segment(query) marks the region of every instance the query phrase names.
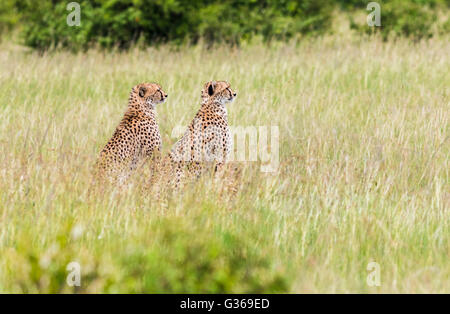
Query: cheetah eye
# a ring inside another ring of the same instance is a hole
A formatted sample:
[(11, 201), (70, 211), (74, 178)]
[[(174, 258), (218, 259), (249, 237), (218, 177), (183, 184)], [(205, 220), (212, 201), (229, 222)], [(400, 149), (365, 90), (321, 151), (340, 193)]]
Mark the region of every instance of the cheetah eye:
[(139, 90), (139, 95), (140, 97), (144, 97), (146, 90), (144, 87), (141, 87)]

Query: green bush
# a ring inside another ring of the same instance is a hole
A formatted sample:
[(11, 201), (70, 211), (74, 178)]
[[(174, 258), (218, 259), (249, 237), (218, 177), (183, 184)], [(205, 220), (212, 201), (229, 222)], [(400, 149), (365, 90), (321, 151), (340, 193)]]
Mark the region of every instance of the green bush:
[[(349, 11), (351, 18), (356, 14), (369, 14), (365, 9), (369, 0), (231, 0), (227, 1), (213, 0), (77, 0), (81, 7), (81, 25), (70, 27), (65, 23), (69, 12), (66, 7), (69, 1), (41, 0), (38, 6), (35, 0), (3, 0), (3, 4), (0, 8), (0, 33), (19, 25), (23, 42), (28, 46), (41, 50), (58, 47), (74, 50), (86, 49), (93, 46), (108, 48), (116, 47), (126, 49), (138, 41), (144, 45), (152, 45), (169, 42), (178, 43), (196, 43), (202, 39), (209, 45), (224, 43), (235, 45), (251, 40), (256, 36), (268, 41), (274, 40), (287, 40), (298, 36), (330, 32), (332, 12), (337, 9)], [(351, 20), (351, 27), (362, 33), (380, 33), (384, 38), (405, 36), (416, 40), (432, 36), (435, 32), (448, 33), (449, 28), (445, 21), (437, 25), (436, 12), (448, 17), (449, 0), (378, 0), (381, 7), (381, 27), (368, 27), (364, 20), (358, 24)]]
[(16, 5), (17, 0), (2, 0), (2, 2), (0, 6), (0, 36), (8, 31), (9, 31), (14, 27), (16, 26), (19, 20), (20, 16), (18, 11)]
[[(148, 241), (126, 245), (109, 246), (103, 242), (101, 259), (92, 254), (96, 251), (85, 247), (82, 236), (74, 236), (76, 226), (67, 223), (44, 247), (38, 248), (39, 243), (31, 243), (25, 240), (32, 236), (25, 231), (19, 238), (18, 243), (4, 254), (3, 258), (15, 267), (4, 268), (0, 276), (0, 281), (8, 284), (4, 287), (0, 287), (0, 291), (24, 293), (203, 293), (279, 293), (289, 291), (289, 281), (284, 274), (273, 266), (270, 256), (263, 255), (260, 251), (253, 249), (248, 240), (227, 232), (219, 231), (192, 230), (180, 220), (161, 219), (158, 223), (153, 224), (148, 237)], [(81, 273), (81, 286), (69, 286), (66, 281), (69, 271), (66, 267), (72, 262), (79, 262)]]
[(26, 0), (19, 5), (24, 13), (25, 28), (23, 34), (26, 45), (39, 49), (46, 49), (53, 46), (60, 46), (76, 50), (86, 48), (98, 43), (102, 47), (113, 47), (126, 48), (139, 39), (146, 44), (152, 44), (169, 41), (178, 43), (185, 42), (195, 43), (200, 39), (205, 39), (208, 44), (220, 42), (238, 44), (243, 40), (249, 40), (255, 35), (261, 35), (265, 40), (290, 38), (298, 34), (321, 33), (329, 28), (332, 8), (329, 0), (281, 0), (248, 1), (236, 0), (227, 1), (209, 0), (190, 1), (184, 0), (109, 0), (79, 1), (81, 8), (81, 27), (69, 27), (66, 23), (66, 17), (70, 12), (66, 10), (67, 2), (42, 0), (37, 7), (34, 1)]
[[(253, 251), (247, 246), (246, 239), (240, 239), (229, 233), (211, 235), (204, 232), (194, 232), (186, 230), (180, 225), (172, 225), (164, 224), (164, 229), (157, 247), (148, 248), (142, 247), (132, 247), (121, 260), (122, 266), (127, 269), (127, 273), (120, 279), (116, 286), (121, 287), (127, 286), (126, 290), (132, 293), (275, 293), (288, 291), (288, 279), (274, 269), (268, 256), (264, 257)], [(109, 289), (114, 292), (114, 286)]]

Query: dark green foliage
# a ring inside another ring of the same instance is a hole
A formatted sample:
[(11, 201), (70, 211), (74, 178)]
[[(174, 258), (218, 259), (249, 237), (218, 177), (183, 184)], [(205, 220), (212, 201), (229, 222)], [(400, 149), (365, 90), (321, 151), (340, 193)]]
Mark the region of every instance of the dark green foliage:
[[(87, 293), (94, 292), (114, 293), (118, 292), (135, 293), (281, 293), (289, 291), (290, 281), (285, 274), (275, 268), (270, 255), (264, 255), (257, 249), (253, 249), (249, 241), (228, 232), (219, 231), (191, 230), (181, 221), (163, 219), (152, 226), (147, 242), (131, 245), (110, 247), (105, 244), (103, 254), (105, 258), (99, 261), (79, 244), (82, 238), (74, 239), (71, 224), (61, 230), (50, 243), (43, 253), (39, 254), (35, 244), (19, 241), (17, 248), (10, 251), (9, 258), (20, 264), (19, 268), (5, 270), (13, 274), (12, 285), (18, 291), (28, 293)], [(80, 286), (69, 286), (66, 281), (71, 270), (66, 268), (72, 261), (80, 264)]]
[(108, 48), (113, 47), (126, 48), (139, 40), (146, 45), (167, 42), (180, 43), (184, 42), (195, 43), (202, 38), (209, 44), (219, 43), (238, 44), (243, 40), (249, 40), (255, 35), (260, 35), (266, 40), (291, 38), (298, 34), (321, 33), (329, 28), (332, 8), (329, 0), (281, 0), (250, 1), (234, 0), (229, 1), (205, 0), (194, 1), (178, 0), (101, 0), (79, 1), (81, 8), (81, 26), (69, 27), (66, 22), (67, 15), (71, 12), (66, 10), (67, 1), (41, 1), (38, 6), (35, 1), (21, 2), (25, 25), (23, 32), (25, 44), (38, 49), (46, 49), (53, 46), (58, 46), (76, 50), (90, 47), (93, 43)]
[[(127, 268), (128, 273), (123, 276), (132, 282), (128, 288), (131, 293), (270, 293), (279, 293), (288, 291), (288, 280), (280, 273), (273, 269), (269, 256), (265, 257), (260, 256), (256, 250), (252, 251), (246, 241), (231, 234), (225, 233), (209, 234), (205, 232), (189, 231), (184, 228), (182, 224), (165, 224), (157, 247), (133, 247), (122, 259), (123, 267)], [(123, 286), (122, 282), (119, 286)]]
[(16, 25), (18, 21), (20, 16), (18, 11), (16, 7), (17, 0), (1, 0), (0, 3), (0, 35), (5, 32), (10, 30)]
[[(68, 15), (67, 4), (71, 1), (43, 0), (3, 0), (0, 9), (0, 33), (18, 26), (24, 43), (28, 46), (41, 50), (46, 50), (53, 47), (60, 47), (76, 51), (94, 46), (125, 49), (138, 42), (144, 46), (170, 42), (178, 44), (183, 43), (196, 43), (202, 39), (210, 46), (216, 43), (224, 43), (235, 45), (251, 40), (256, 36), (268, 41), (275, 40), (285, 40), (311, 34), (319, 34), (331, 31), (332, 12), (338, 10), (348, 11), (351, 18), (355, 13), (370, 14), (366, 9), (369, 0), (230, 0), (226, 1), (212, 0), (78, 0), (81, 7), (81, 25), (69, 27), (65, 21)], [(365, 22), (351, 23), (352, 28), (361, 33), (375, 33), (380, 32), (383, 38), (403, 36), (414, 39), (428, 38), (435, 33), (448, 33), (449, 0), (380, 0), (382, 27), (368, 27)], [(436, 18), (437, 12), (447, 18), (442, 22)]]

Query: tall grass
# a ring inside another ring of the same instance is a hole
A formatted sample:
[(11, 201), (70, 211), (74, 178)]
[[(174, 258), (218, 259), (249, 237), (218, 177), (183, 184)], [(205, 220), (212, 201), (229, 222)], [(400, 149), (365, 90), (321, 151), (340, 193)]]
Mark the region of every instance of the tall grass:
[[(450, 45), (448, 40), (440, 39), (414, 44), (404, 41), (382, 43), (378, 39), (366, 40), (324, 38), (308, 42), (267, 47), (256, 45), (239, 49), (219, 48), (210, 51), (197, 47), (174, 50), (167, 46), (156, 49), (111, 53), (91, 51), (74, 55), (62, 52), (38, 55), (3, 44), (0, 55), (0, 292), (364, 292), (450, 292), (449, 171)], [(103, 193), (90, 191), (92, 165), (124, 113), (131, 86), (144, 81), (158, 81), (170, 96), (157, 110), (165, 151), (178, 139), (170, 137), (174, 126), (188, 124), (199, 107), (201, 86), (210, 79), (227, 80), (238, 93), (238, 98), (228, 108), (230, 124), (242, 126), (278, 125), (280, 130), (280, 166), (276, 173), (262, 173), (258, 162), (239, 163), (242, 173), (234, 196), (218, 192), (213, 181), (206, 177), (180, 192), (157, 200), (134, 185), (123, 191), (109, 190)], [(66, 285), (67, 264), (72, 261), (80, 262), (82, 276), (80, 288)], [(381, 285), (370, 287), (366, 281), (369, 261), (380, 264)]]

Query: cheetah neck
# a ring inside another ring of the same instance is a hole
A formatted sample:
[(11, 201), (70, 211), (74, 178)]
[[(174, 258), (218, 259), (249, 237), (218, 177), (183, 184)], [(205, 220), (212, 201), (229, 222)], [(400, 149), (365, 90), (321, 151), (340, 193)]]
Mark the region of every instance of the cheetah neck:
[(156, 118), (157, 115), (156, 110), (154, 105), (150, 106), (145, 104), (146, 103), (139, 103), (133, 102), (135, 103), (129, 103), (128, 109), (127, 112), (131, 115), (136, 115), (145, 116), (149, 118)]
[(212, 112), (215, 114), (222, 116), (226, 118), (227, 116), (227, 109), (224, 105), (217, 101), (207, 101), (209, 102), (202, 103), (201, 109), (204, 111), (207, 111)]

